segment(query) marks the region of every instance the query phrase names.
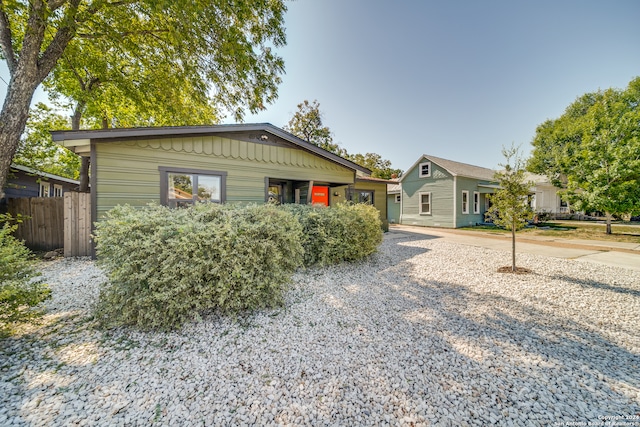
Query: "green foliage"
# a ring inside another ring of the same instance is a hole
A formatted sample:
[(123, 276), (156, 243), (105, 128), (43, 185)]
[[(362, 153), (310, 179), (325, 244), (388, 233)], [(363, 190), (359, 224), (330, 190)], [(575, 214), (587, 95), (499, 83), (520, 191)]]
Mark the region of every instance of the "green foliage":
[(283, 129), (308, 142), (351, 161), (372, 171), (372, 178), (391, 179), (402, 175), (402, 170), (398, 169), (393, 169), (389, 160), (384, 159), (378, 154), (372, 153), (350, 155), (347, 150), (334, 143), (331, 130), (323, 124), (322, 115), (319, 102), (315, 100), (311, 103), (307, 100), (305, 100), (297, 106), (298, 110)]
[(305, 266), (334, 264), (344, 261), (356, 261), (374, 253), (382, 240), (382, 226), (377, 209), (373, 206), (362, 204), (349, 204), (343, 203), (330, 208), (305, 205), (283, 205), (283, 209), (287, 210), (293, 213), (301, 224), (303, 229), (304, 262)]
[(48, 93), (62, 105), (70, 99), (75, 114), (85, 117), (84, 126), (95, 127), (105, 123), (111, 127), (198, 125), (216, 123), (228, 112), (241, 121), (246, 107), (254, 114), (277, 97), (277, 89), (285, 64), (271, 49), (286, 44), (283, 24), (286, 7), (283, 1), (184, 1), (161, 2), (145, 1), (117, 2), (97, 11), (90, 21), (80, 23), (79, 36), (71, 40), (62, 59), (44, 83)]
[(500, 187), (495, 193), (489, 196), (492, 205), (485, 214), (486, 218), (493, 221), (497, 225), (512, 231), (512, 270), (516, 272), (515, 251), (515, 233), (526, 225), (526, 221), (533, 218), (533, 211), (528, 202), (528, 196), (534, 183), (526, 181), (524, 163), (519, 156), (518, 149), (513, 146), (509, 149), (503, 148), (502, 153), (506, 160), (503, 171), (495, 172), (495, 178)]
[(50, 131), (57, 130), (69, 129), (69, 121), (55, 112), (45, 104), (38, 103), (31, 111), (25, 132), (13, 160), (17, 164), (30, 167), (37, 170), (72, 179), (78, 179), (80, 167), (80, 157), (69, 150), (53, 142)]
[(403, 171), (399, 169), (393, 169), (390, 161), (382, 158), (379, 154), (373, 153), (366, 153), (365, 155), (359, 154), (349, 155), (346, 157), (353, 162), (371, 170), (372, 172), (371, 176), (375, 178), (386, 179), (398, 178), (402, 175)]
[(333, 143), (333, 138), (332, 133), (328, 127), (323, 125), (322, 115), (319, 102), (315, 99), (311, 104), (308, 100), (304, 100), (303, 102), (297, 105), (298, 110), (283, 128), (283, 129), (300, 138), (325, 150), (344, 157), (347, 153), (345, 149), (341, 148), (338, 144)]
[(640, 125), (640, 77), (631, 81), (625, 90), (609, 89), (583, 95), (567, 108), (564, 114), (557, 119), (548, 121), (539, 126), (533, 141), (533, 154), (528, 165), (529, 171), (545, 174), (550, 177), (556, 186), (566, 188), (563, 196), (578, 210), (606, 212), (609, 221), (613, 215), (621, 216), (640, 212)]
[(119, 206), (110, 211), (106, 219), (97, 224), (96, 236), (98, 260), (107, 273), (111, 283), (101, 293), (97, 316), (107, 325), (133, 325), (145, 329), (172, 329), (208, 310), (219, 309), (224, 312), (236, 313), (242, 310), (273, 306), (282, 302), (285, 288), (292, 274), (302, 261), (301, 226), (292, 215), (271, 205), (241, 207), (211, 204), (199, 204), (193, 207), (177, 209), (155, 206), (139, 209), (126, 206)]
[(39, 273), (36, 269), (30, 252), (23, 243), (12, 236), (18, 225), (10, 224), (16, 220), (7, 215), (0, 215), (0, 265), (0, 336), (8, 334), (12, 326), (41, 315), (41, 311), (33, 308), (51, 296), (49, 288), (38, 279)]

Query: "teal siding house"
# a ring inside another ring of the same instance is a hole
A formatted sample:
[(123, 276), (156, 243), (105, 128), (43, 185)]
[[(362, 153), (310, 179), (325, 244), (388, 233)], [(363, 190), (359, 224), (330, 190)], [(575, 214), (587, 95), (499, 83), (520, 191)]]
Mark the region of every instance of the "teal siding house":
[(387, 184), (387, 219), (390, 224), (398, 224), (400, 219), (401, 193), (401, 186), (396, 182)]
[(485, 221), (484, 215), (490, 205), (487, 196), (499, 188), (494, 179), (494, 170), (440, 158), (428, 155), (422, 155), (400, 179), (399, 215), (398, 224), (453, 228), (475, 225)]

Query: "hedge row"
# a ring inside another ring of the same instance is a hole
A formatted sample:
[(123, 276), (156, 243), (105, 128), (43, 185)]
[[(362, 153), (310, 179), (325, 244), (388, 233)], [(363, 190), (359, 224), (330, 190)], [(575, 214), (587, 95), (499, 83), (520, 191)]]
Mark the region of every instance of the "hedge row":
[(109, 283), (102, 291), (96, 313), (105, 326), (133, 325), (143, 329), (172, 329), (200, 316), (203, 312), (216, 309), (232, 313), (282, 304), (284, 291), (297, 267), (357, 260), (374, 252), (383, 237), (377, 211), (371, 206), (357, 205), (321, 209), (301, 206), (199, 204), (191, 208), (174, 209), (153, 205), (143, 209), (120, 205), (108, 213), (106, 219), (98, 223), (95, 235), (99, 263), (108, 275)]

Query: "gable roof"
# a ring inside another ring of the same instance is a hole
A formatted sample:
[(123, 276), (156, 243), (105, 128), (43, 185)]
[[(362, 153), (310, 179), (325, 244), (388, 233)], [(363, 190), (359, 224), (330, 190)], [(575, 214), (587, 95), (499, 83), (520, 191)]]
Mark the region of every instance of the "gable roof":
[[(425, 159), (432, 162), (446, 170), (453, 176), (459, 176), (489, 181), (495, 181), (494, 177), (495, 171), (491, 169), (450, 160), (424, 154), (408, 169), (411, 170), (424, 161), (423, 159)], [(400, 179), (400, 182), (409, 174), (405, 173)]]
[(360, 171), (368, 175), (372, 174), (371, 170), (321, 148), (269, 123), (257, 123), (253, 124), (228, 124), (197, 126), (153, 127), (127, 128), (118, 128), (94, 130), (60, 131), (51, 131), (53, 141), (60, 143), (66, 147), (73, 147), (83, 145), (88, 145), (88, 141), (100, 143), (119, 140), (180, 137), (203, 135), (212, 135), (230, 133), (253, 132), (264, 132), (267, 139), (270, 134), (299, 148), (356, 171)]
[(10, 168), (15, 170), (24, 172), (28, 174), (40, 176), (44, 178), (51, 179), (72, 184), (79, 185), (81, 181), (75, 180), (57, 175), (37, 170), (30, 167), (25, 166), (13, 163), (12, 162)]

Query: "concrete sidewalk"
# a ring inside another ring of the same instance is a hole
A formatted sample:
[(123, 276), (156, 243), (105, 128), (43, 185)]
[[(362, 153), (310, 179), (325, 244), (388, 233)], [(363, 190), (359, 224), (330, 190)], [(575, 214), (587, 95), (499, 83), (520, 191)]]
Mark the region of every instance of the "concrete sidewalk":
[[(516, 235), (516, 253), (527, 253), (594, 263), (626, 268), (640, 271), (640, 244), (619, 242), (575, 240), (566, 240), (553, 237)], [(487, 233), (480, 231), (457, 230), (400, 225), (390, 225), (389, 232), (393, 234), (421, 234), (428, 238), (438, 238), (457, 243), (511, 252), (511, 234), (503, 234)]]

